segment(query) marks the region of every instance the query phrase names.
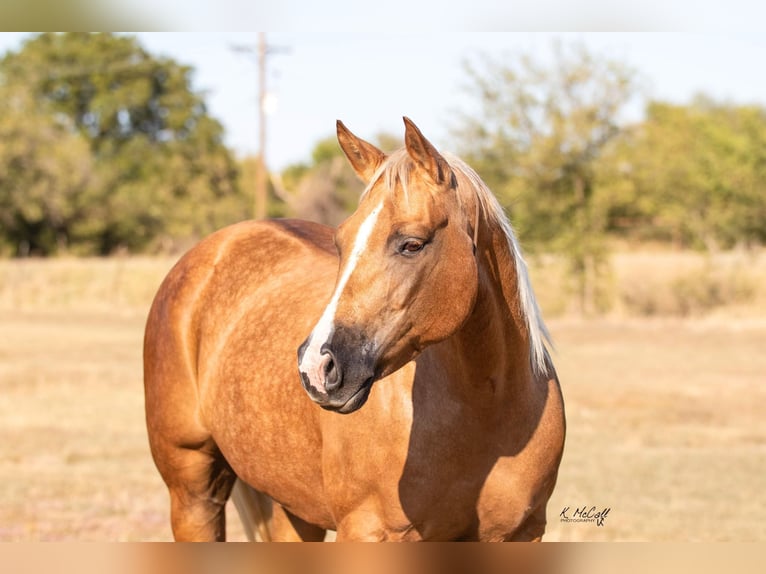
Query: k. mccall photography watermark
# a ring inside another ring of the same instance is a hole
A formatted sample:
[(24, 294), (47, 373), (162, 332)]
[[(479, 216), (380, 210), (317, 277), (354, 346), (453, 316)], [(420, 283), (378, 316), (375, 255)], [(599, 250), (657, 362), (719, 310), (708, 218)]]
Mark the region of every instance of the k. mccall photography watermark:
[(587, 506), (577, 507), (572, 510), (568, 505), (560, 512), (560, 521), (570, 523), (594, 523), (599, 527), (604, 526), (604, 522), (611, 510), (609, 507), (599, 509), (595, 506)]

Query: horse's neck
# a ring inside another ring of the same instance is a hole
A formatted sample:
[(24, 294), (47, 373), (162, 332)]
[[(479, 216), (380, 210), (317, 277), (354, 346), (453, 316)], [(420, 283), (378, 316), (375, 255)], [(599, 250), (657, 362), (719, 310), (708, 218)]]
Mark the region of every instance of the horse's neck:
[(530, 387), (535, 384), (529, 357), (529, 342), (525, 319), (518, 295), (518, 284), (514, 258), (506, 237), (501, 231), (484, 230), (477, 249), (479, 261), (479, 289), (475, 306), (467, 321), (445, 346), (444, 352), (453, 356), (450, 362), (455, 376), (451, 377), (455, 392), (468, 394), (477, 397), (490, 393), (498, 407), (506, 401), (517, 402), (519, 396), (528, 396)]

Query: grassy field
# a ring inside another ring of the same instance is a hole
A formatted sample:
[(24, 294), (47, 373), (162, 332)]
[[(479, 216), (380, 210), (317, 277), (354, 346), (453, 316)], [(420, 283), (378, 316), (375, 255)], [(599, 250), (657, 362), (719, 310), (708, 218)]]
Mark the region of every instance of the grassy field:
[[(548, 540), (650, 540), (661, 541), (766, 540), (766, 524), (762, 519), (766, 448), (766, 313), (760, 312), (764, 289), (748, 277), (739, 280), (755, 284), (744, 300), (684, 317), (642, 317), (617, 307), (608, 317), (584, 321), (561, 313), (549, 322), (558, 349), (555, 357), (565, 395), (569, 425), (566, 450), (557, 488), (549, 506)], [(141, 339), (147, 304), (171, 261), (151, 259), (115, 259), (8, 262), (0, 262), (0, 434), (0, 541), (41, 540), (170, 540), (166, 491), (150, 459), (144, 427), (141, 373)], [(560, 522), (559, 513), (565, 507), (611, 507), (604, 525)], [(651, 257), (631, 266), (628, 256), (617, 267), (635, 274), (652, 267)], [(233, 511), (229, 532), (235, 540), (243, 538)], [(748, 266), (754, 278), (763, 270), (762, 259)], [(646, 283), (661, 286), (660, 275), (645, 274)], [(678, 274), (682, 265), (655, 261)], [(545, 283), (540, 295), (546, 308), (546, 294), (552, 288)], [(700, 272), (692, 261), (691, 274)]]

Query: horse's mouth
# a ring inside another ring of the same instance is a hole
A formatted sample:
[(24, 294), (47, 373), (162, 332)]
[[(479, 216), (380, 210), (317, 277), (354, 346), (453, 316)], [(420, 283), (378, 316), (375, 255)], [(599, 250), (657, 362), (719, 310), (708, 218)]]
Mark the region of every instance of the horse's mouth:
[(321, 408), (342, 414), (349, 414), (361, 408), (367, 401), (374, 381), (374, 377), (371, 377), (364, 381), (357, 391), (342, 404), (320, 404)]

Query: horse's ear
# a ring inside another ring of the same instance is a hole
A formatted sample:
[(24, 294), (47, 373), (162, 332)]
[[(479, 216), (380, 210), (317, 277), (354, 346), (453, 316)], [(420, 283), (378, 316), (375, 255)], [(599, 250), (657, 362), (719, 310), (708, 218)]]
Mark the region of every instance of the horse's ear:
[(435, 148), (423, 135), (414, 123), (408, 118), (404, 116), (405, 130), (405, 146), (410, 157), (428, 173), (435, 183), (439, 185), (447, 184), (451, 187), (456, 187), (456, 179), (449, 165), (442, 155)]
[(357, 175), (366, 183), (370, 181), (377, 170), (386, 158), (386, 154), (373, 145), (356, 136), (338, 119), (336, 124), (337, 132), (337, 136), (340, 146)]

